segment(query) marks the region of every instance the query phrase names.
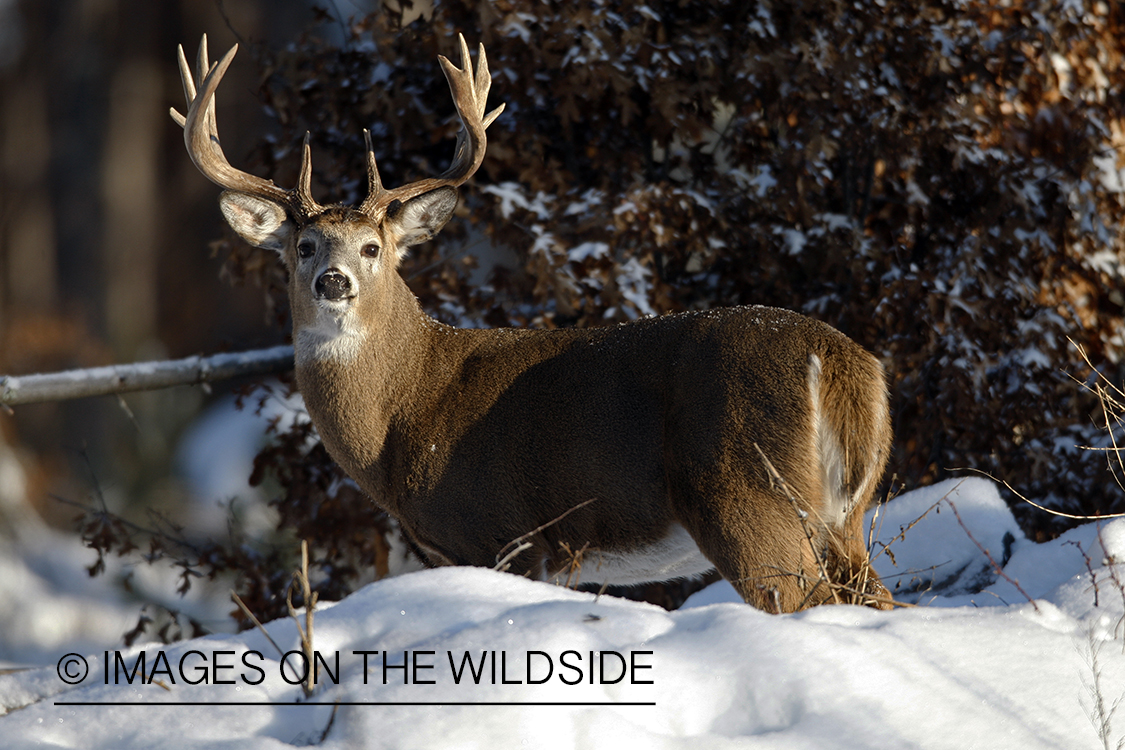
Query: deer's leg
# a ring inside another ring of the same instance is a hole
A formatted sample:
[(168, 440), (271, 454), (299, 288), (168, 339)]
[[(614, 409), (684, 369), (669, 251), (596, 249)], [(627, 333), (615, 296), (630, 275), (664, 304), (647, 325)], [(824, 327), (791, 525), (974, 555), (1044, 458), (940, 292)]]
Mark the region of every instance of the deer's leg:
[(748, 603), (770, 613), (791, 612), (834, 600), (831, 589), (822, 580), (816, 538), (810, 542), (803, 529), (802, 521), (795, 508), (772, 493), (752, 490), (738, 498), (712, 498), (701, 512), (698, 504), (690, 517), (682, 520), (703, 553)]
[(846, 592), (846, 601), (867, 605), (886, 610), (893, 609), (891, 602), (892, 597), (871, 565), (865, 541), (864, 513), (858, 506), (847, 517), (842, 527), (835, 532), (828, 549), (829, 574)]

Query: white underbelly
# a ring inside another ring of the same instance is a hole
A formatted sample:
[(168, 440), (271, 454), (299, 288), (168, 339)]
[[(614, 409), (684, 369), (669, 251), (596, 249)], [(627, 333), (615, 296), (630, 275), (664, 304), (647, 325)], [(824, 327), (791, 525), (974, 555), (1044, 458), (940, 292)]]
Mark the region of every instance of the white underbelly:
[[(685, 529), (679, 524), (673, 524), (668, 535), (655, 543), (627, 552), (592, 550), (583, 555), (577, 576), (570, 576), (571, 586), (578, 582), (617, 585), (629, 585), (697, 576), (713, 570), (715, 566), (703, 556), (695, 542)], [(567, 583), (569, 569), (548, 577), (549, 581), (560, 583)]]

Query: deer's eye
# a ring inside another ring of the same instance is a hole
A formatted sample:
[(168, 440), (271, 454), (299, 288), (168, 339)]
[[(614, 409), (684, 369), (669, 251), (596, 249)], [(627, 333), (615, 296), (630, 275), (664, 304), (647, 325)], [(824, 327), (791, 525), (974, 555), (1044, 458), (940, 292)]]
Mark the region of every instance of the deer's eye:
[(302, 259), (311, 257), (315, 251), (315, 244), (310, 241), (300, 241), (297, 246), (297, 254)]
[(370, 243), (363, 246), (360, 253), (365, 257), (370, 258), (374, 258), (378, 256), (380, 248), (377, 244)]

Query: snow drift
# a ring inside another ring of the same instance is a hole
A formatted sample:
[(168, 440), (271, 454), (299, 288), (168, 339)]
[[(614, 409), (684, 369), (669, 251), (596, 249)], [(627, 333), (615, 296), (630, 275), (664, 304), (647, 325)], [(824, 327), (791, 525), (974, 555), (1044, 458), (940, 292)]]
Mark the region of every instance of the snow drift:
[[(699, 593), (679, 611), (584, 593), (480, 569), (450, 568), (417, 572), (376, 583), (316, 612), (314, 642), (323, 659), (318, 689), (309, 700), (294, 683), (302, 661), (291, 654), (282, 673), (279, 654), (260, 631), (176, 643), (83, 653), (89, 674), (75, 686), (78, 653), (54, 666), (0, 676), (0, 731), (5, 747), (146, 748), (274, 748), (315, 744), (328, 748), (622, 748), (888, 748), (1099, 748), (1103, 730), (1113, 743), (1125, 734), (1125, 716), (1098, 719), (1097, 700), (1106, 708), (1125, 693), (1124, 568), (1125, 519), (1077, 528), (1051, 543), (1036, 545), (1024, 539), (989, 481), (968, 478), (905, 494), (885, 507), (877, 538), (886, 543), (930, 508), (897, 542), (875, 562), (887, 582), (917, 606), (888, 613), (850, 606), (827, 606), (794, 615), (770, 616), (738, 602), (730, 586), (721, 582)], [(266, 628), (282, 650), (300, 649), (293, 621), (277, 620)], [(982, 548), (1004, 568), (998, 577)]]

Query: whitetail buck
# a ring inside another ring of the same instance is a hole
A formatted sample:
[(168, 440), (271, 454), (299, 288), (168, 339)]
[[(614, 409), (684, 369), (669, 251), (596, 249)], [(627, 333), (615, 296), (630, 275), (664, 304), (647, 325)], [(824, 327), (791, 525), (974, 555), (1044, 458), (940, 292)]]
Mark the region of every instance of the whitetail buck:
[(791, 611), (822, 602), (848, 600), (890, 607), (890, 597), (869, 567), (861, 523), (887, 461), (891, 434), (883, 368), (873, 356), (830, 326), (778, 308), (748, 307), (649, 318), (617, 327), (576, 330), (461, 330), (441, 324), (426, 315), (396, 270), (408, 248), (434, 236), (452, 216), (458, 187), (477, 170), (484, 156), (487, 128), (504, 106), (484, 114), (490, 78), (482, 45), (475, 75), (462, 37), (460, 69), (439, 56), (462, 122), (452, 166), (442, 175), (390, 190), (382, 185), (367, 132), (368, 196), (358, 206), (320, 205), (312, 198), (307, 136), (297, 185), (291, 191), (231, 167), (220, 149), (213, 96), (236, 48), (211, 67), (203, 38), (197, 68), (198, 91), (181, 47), (179, 58), (188, 105), (186, 117), (174, 111), (192, 160), (206, 177), (223, 188), (220, 205), (228, 224), (250, 244), (278, 252), (288, 271), (297, 381), (312, 419), (329, 454), (401, 527), (432, 564), (493, 566), (505, 545), (544, 525), (512, 563), (514, 572), (552, 581), (573, 572), (571, 551), (584, 548), (581, 581), (629, 584), (697, 575), (716, 568), (748, 602), (770, 611)]

